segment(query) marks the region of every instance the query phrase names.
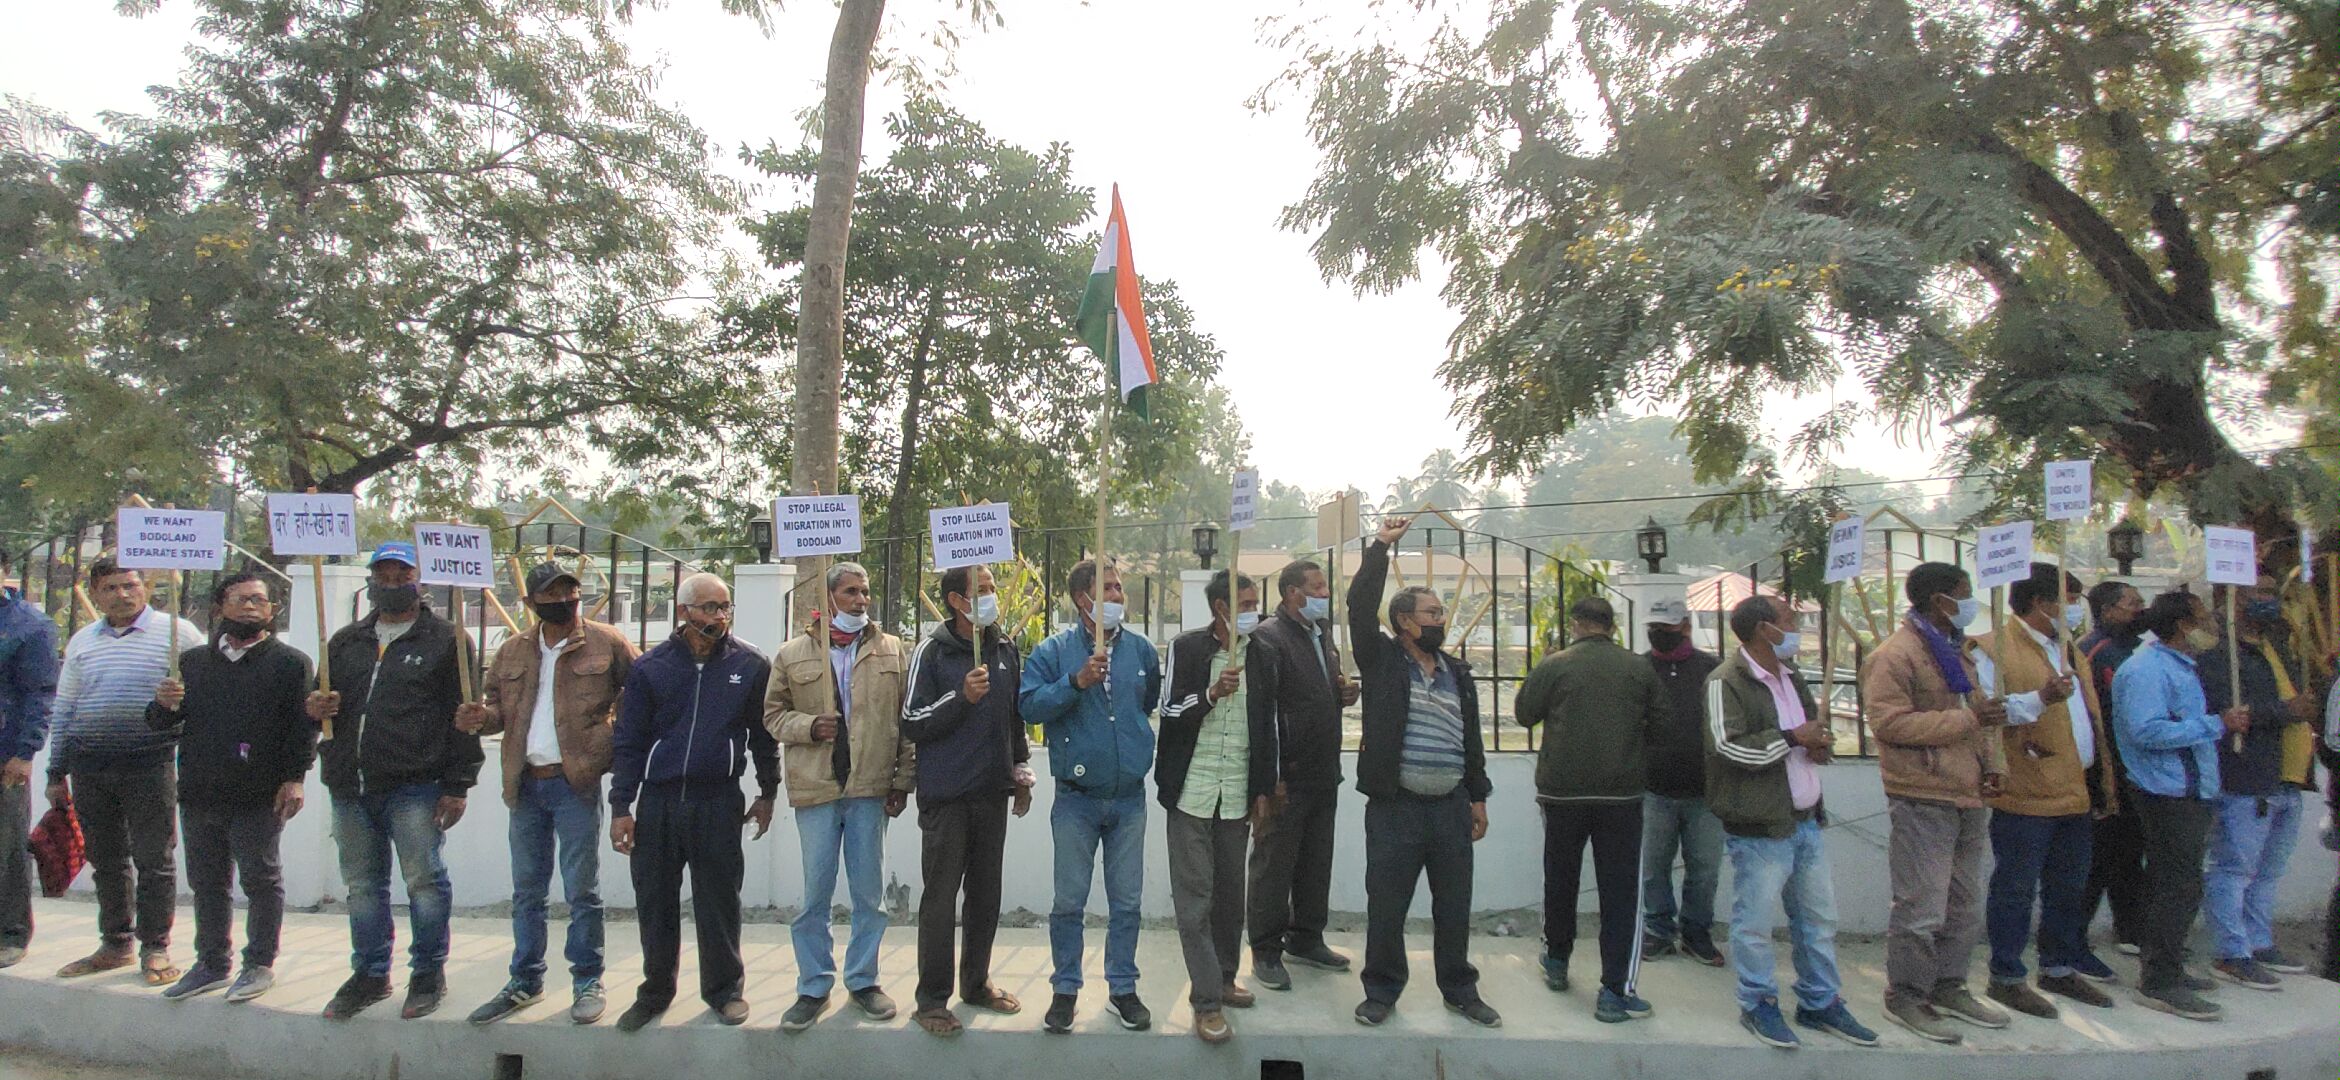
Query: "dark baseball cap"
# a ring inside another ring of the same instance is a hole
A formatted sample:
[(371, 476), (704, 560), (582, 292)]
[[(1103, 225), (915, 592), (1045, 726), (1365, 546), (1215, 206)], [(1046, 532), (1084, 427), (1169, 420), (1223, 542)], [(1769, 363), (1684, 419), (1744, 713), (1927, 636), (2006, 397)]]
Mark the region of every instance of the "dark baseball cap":
[(525, 590), (527, 594), (533, 596), (564, 580), (572, 584), (582, 584), (576, 575), (555, 562), (547, 561), (534, 566), (527, 574), (525, 580)]

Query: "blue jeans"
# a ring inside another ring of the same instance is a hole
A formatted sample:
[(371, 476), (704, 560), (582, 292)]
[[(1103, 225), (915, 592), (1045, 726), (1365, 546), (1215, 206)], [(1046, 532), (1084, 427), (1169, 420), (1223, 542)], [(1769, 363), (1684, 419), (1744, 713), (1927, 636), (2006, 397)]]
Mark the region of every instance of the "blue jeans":
[(1142, 793), (1115, 799), (1092, 797), (1060, 785), (1050, 814), (1054, 848), (1054, 900), (1049, 922), (1051, 951), (1054, 964), (1053, 987), (1056, 993), (1076, 993), (1083, 984), (1082, 966), (1084, 915), (1101, 848), (1109, 916), (1105, 947), (1104, 975), (1114, 995), (1134, 993), (1139, 975), (1136, 960), (1144, 860), (1146, 800)]
[(2042, 975), (2061, 977), (2075, 973), (2074, 965), (2089, 957), (2087, 932), (2090, 915), (2087, 888), (2092, 861), (2093, 821), (2088, 812), (2065, 816), (2036, 816), (1994, 811), (1989, 820), (1994, 864), (1989, 880), (1985, 910), (1991, 980), (2000, 983), (2020, 983), (2028, 975), (2021, 956), (2032, 937), (2032, 914), (2035, 900), (2039, 908), (2038, 959)]
[(799, 974), (797, 991), (801, 996), (827, 997), (835, 982), (831, 904), (842, 855), (852, 909), (850, 938), (845, 957), (844, 983), (849, 993), (877, 986), (880, 942), (889, 920), (883, 905), (883, 847), (887, 821), (883, 797), (854, 797), (795, 810), (805, 881), (804, 906), (792, 923), (792, 937)]
[(2274, 947), (2272, 924), (2277, 888), (2296, 843), (2301, 805), (2300, 791), (2287, 787), (2268, 797), (2221, 795), (2214, 800), (2215, 814), (2202, 907), (2211, 932), (2214, 959), (2240, 959)]
[(1730, 960), (1736, 976), (1738, 1001), (1742, 1010), (1750, 1010), (1763, 1000), (1776, 998), (1773, 901), (1781, 901), (1789, 921), (1797, 1003), (1808, 1010), (1824, 1009), (1839, 1000), (1841, 983), (1834, 951), (1836, 911), (1831, 874), (1820, 827), (1815, 820), (1800, 823), (1792, 837), (1781, 839), (1728, 836), (1727, 845), (1734, 873)]
[(413, 940), (410, 946), (411, 969), (418, 973), (442, 970), (449, 952), (451, 889), (441, 850), (444, 835), (434, 821), (440, 786), (427, 783), (356, 796), (333, 795), (333, 826), (350, 915), (353, 971), (363, 976), (388, 977), (395, 934), (389, 887), (390, 858), (394, 847), (408, 893)]
[(556, 858), (570, 912), (565, 951), (574, 987), (599, 979), (604, 971), (604, 915), (598, 887), (601, 811), (600, 783), (590, 795), (580, 795), (562, 778), (523, 778), (510, 820), (509, 843), (514, 891), (512, 909), (514, 952), (510, 967), (511, 981), (540, 993), (547, 968), (547, 895)]
[[(1693, 943), (1711, 945), (1715, 895), (1718, 887), (1726, 834), (1719, 820), (1709, 811), (1703, 798), (1673, 798), (1648, 793), (1643, 797), (1642, 900), (1645, 933), (1650, 940), (1671, 941), (1677, 934)], [(1678, 910), (1672, 870), (1678, 848), (1684, 867)]]

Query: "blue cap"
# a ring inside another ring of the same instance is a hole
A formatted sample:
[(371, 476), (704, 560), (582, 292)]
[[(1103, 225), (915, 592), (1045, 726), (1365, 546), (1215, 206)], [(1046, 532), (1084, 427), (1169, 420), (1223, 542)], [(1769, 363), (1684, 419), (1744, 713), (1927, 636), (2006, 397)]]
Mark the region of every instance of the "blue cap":
[(397, 561), (412, 567), (420, 566), (415, 547), (412, 543), (404, 541), (388, 541), (380, 544), (374, 549), (367, 563), (368, 567), (384, 561)]

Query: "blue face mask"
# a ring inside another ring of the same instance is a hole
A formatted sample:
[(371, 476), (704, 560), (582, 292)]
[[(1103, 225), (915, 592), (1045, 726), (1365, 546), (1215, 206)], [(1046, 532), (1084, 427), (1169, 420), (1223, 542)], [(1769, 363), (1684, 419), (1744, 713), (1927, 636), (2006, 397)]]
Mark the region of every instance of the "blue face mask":
[(1330, 618), (1330, 602), (1329, 597), (1315, 597), (1311, 596), (1304, 599), (1301, 611), (1304, 617), (1313, 621), (1320, 621)]
[(2254, 599), (2243, 605), (2243, 614), (2262, 625), (2271, 626), (2281, 623), (2283, 615), (2280, 601), (2275, 599)]

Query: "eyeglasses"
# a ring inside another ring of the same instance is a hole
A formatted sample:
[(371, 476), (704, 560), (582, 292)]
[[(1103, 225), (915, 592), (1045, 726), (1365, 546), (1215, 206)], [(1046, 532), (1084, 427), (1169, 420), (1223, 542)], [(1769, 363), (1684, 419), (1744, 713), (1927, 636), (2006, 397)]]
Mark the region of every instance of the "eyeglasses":
[(731, 615), (734, 610), (734, 606), (731, 602), (717, 601), (711, 601), (693, 605), (685, 605), (686, 610), (694, 610), (711, 617), (725, 617)]
[(227, 597), (223, 600), (221, 606), (227, 608), (243, 607), (250, 608), (262, 608), (270, 606), (272, 602), (271, 598), (264, 594), (247, 594)]

